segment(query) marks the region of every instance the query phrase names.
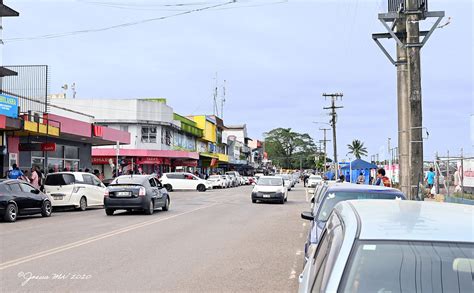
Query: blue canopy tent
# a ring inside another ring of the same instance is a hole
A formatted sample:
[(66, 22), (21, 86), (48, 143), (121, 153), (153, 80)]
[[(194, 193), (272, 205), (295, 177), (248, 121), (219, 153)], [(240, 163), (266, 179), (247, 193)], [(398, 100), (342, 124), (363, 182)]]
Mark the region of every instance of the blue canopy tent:
[[(353, 183), (357, 181), (358, 176), (359, 176), (361, 172), (365, 177), (365, 184), (369, 184), (370, 174), (370, 170), (373, 169), (377, 169), (377, 165), (367, 162), (361, 159), (357, 159), (346, 165), (342, 167), (341, 168), (341, 173)], [(352, 169), (352, 174), (351, 172)]]

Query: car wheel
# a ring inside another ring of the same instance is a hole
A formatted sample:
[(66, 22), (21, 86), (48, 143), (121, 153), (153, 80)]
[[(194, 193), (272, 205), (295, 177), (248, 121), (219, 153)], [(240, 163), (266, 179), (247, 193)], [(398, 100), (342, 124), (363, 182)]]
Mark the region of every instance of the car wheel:
[(252, 198), (252, 203), (257, 203), (257, 200), (253, 199)]
[(197, 190), (200, 192), (205, 192), (206, 191), (206, 187), (202, 184), (201, 184), (197, 186)]
[(17, 218), (18, 212), (17, 207), (15, 204), (9, 203), (11, 204), (8, 204), (5, 210), (4, 220), (7, 222), (15, 222)]
[(171, 185), (169, 184), (167, 184), (164, 186), (168, 192), (171, 192), (173, 190)]
[(168, 211), (169, 210), (170, 200), (168, 196), (166, 200), (165, 206), (162, 207), (163, 212), (164, 211)]
[(145, 210), (145, 214), (148, 215), (152, 215), (154, 212), (154, 204), (153, 200), (150, 200), (150, 202), (149, 207)]
[(85, 197), (83, 197), (85, 196), (81, 197), (80, 201), (79, 206), (80, 211), (85, 211), (87, 208), (87, 201)]
[(44, 200), (41, 211), (41, 215), (44, 217), (50, 217), (52, 213), (52, 206), (50, 201), (48, 200), (46, 200), (45, 202)]
[(288, 200), (288, 198), (286, 196), (284, 200), (286, 203)]
[(115, 210), (113, 209), (107, 208), (106, 210), (105, 208), (106, 215), (111, 216), (114, 214)]
[(284, 204), (285, 203), (285, 199), (283, 197), (280, 201), (280, 204)]

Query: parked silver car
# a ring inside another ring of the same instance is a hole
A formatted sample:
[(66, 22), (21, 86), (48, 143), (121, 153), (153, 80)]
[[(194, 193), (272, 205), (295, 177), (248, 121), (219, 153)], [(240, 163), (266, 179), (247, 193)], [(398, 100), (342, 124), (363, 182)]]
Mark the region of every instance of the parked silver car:
[(311, 255), (300, 277), (299, 292), (473, 292), (474, 258), (474, 242), (473, 223), (474, 207), (466, 205), (430, 202), (380, 200), (357, 200), (341, 202), (334, 208), (318, 245), (311, 248)]

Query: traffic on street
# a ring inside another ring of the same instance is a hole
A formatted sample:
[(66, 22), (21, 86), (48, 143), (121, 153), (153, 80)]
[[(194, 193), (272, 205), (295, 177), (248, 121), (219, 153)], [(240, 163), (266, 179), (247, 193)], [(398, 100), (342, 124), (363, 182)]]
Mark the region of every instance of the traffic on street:
[(182, 191), (170, 192), (171, 203), (168, 211), (156, 211), (149, 217), (142, 211), (116, 211), (113, 216), (107, 216), (102, 207), (90, 207), (86, 211), (61, 209), (52, 213), (51, 217), (44, 219), (41, 215), (21, 217), (13, 224), (1, 223), (0, 235), (1, 243), (0, 279), (2, 292), (47, 291), (51, 292), (80, 291), (126, 291), (205, 292), (229, 291), (238, 292), (274, 292), (278, 291), (295, 292), (298, 287), (298, 276), (303, 266), (303, 245), (309, 225), (301, 220), (299, 214), (307, 205), (305, 188), (300, 183), (289, 195), (285, 205), (273, 204), (251, 204), (251, 186), (211, 190), (204, 193), (196, 191)]

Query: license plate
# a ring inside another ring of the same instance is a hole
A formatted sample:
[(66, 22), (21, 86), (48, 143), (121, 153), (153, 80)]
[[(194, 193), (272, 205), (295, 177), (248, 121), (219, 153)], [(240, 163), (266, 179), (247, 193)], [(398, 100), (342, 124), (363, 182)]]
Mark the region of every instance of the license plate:
[(268, 195), (263, 195), (263, 198), (270, 198), (272, 196)]
[(61, 200), (64, 198), (61, 196), (53, 196), (53, 199), (56, 200)]
[(122, 197), (126, 197), (130, 196), (130, 192), (118, 192), (117, 191), (116, 196)]

